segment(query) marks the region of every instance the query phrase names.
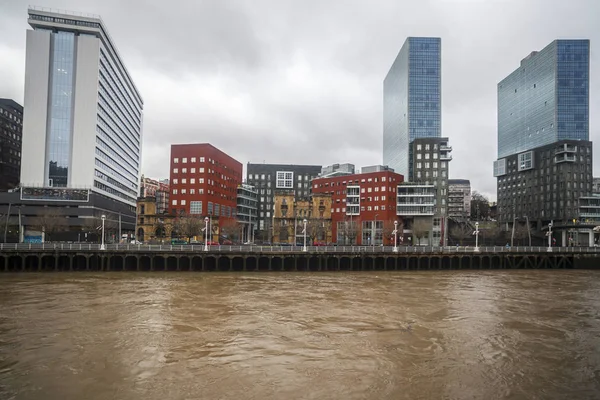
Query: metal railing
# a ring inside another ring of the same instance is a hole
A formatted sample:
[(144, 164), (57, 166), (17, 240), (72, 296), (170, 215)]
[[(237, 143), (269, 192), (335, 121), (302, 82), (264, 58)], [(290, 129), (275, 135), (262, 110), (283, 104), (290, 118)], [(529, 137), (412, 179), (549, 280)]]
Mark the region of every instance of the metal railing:
[[(307, 252), (314, 253), (355, 253), (366, 254), (370, 253), (383, 254), (461, 254), (532, 253), (548, 253), (550, 248), (541, 246), (531, 246), (511, 247), (497, 246), (479, 247), (479, 251), (473, 246), (449, 246), (445, 247), (417, 246), (398, 246), (398, 251), (394, 252), (393, 246), (307, 246)], [(106, 250), (101, 250), (99, 244), (81, 243), (0, 243), (0, 252), (7, 251), (82, 251), (86, 252), (93, 251), (111, 251), (138, 252), (142, 251), (157, 252), (177, 252), (206, 253), (203, 244), (191, 245), (181, 245), (109, 244), (105, 245)], [(271, 246), (249, 245), (221, 245), (217, 246), (208, 246), (208, 252), (217, 253), (303, 253), (303, 246)], [(552, 247), (551, 252), (558, 253), (600, 253), (600, 247), (572, 247)]]

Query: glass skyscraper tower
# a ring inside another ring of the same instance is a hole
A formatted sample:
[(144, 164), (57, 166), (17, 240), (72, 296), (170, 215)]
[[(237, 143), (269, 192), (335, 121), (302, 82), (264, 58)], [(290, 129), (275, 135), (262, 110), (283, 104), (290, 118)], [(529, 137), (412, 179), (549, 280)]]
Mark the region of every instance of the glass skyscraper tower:
[(142, 137), (143, 101), (100, 17), (50, 12), (30, 7), (28, 21), (33, 30), (27, 30), (24, 121), (21, 172), (21, 186), (41, 188), (70, 188), (87, 189), (94, 193), (134, 208), (139, 191)]
[(431, 38), (409, 37), (405, 42), (390, 69), (384, 81), (383, 148), (383, 163), (404, 176), (406, 181), (413, 180), (410, 150), (412, 141), (417, 138), (441, 138), (441, 38)]
[(521, 66), (504, 79), (498, 85), (498, 159), (565, 139), (582, 140), (589, 140), (589, 40), (555, 40), (539, 52), (533, 52), (521, 61)]

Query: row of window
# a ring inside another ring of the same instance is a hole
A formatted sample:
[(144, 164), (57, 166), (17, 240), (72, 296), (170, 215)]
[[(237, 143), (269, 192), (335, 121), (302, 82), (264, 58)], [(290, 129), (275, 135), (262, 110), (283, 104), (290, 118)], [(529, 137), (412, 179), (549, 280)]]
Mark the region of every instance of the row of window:
[[(184, 194), (188, 194), (188, 190), (189, 190), (189, 194), (193, 194), (192, 195), (196, 194), (196, 188), (190, 188), (188, 189), (184, 188), (180, 189), (182, 190), (176, 189), (172, 189), (172, 194), (174, 195), (178, 195), (179, 193)], [(198, 194), (203, 195), (204, 193), (204, 189), (202, 188), (198, 188), (197, 191)], [(214, 194), (214, 192), (208, 191), (207, 195), (208, 194)]]
[[(190, 159), (190, 163), (195, 163), (197, 162), (197, 158), (195, 157), (191, 157)], [(188, 159), (187, 157), (183, 157), (181, 160), (182, 163), (188, 163)], [(200, 163), (204, 163), (205, 161), (205, 157), (200, 157), (198, 158)], [(180, 159), (178, 158), (174, 158), (172, 162), (176, 164), (179, 163)], [(209, 159), (209, 164), (211, 161), (209, 157)]]

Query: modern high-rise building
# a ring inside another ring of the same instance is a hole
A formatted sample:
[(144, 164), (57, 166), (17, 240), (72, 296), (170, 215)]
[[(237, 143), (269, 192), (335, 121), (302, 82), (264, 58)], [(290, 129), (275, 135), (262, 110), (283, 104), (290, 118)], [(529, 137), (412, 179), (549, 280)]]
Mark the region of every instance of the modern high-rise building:
[(14, 219), (15, 209), (19, 210), (19, 222), (23, 227), (19, 240), (33, 242), (51, 240), (81, 241), (98, 236), (93, 234), (104, 215), (107, 242), (124, 240), (126, 236), (134, 234), (136, 221), (136, 200), (139, 194), (142, 136), (143, 100), (100, 16), (83, 15), (53, 12), (36, 8), (28, 8), (28, 23), (33, 29), (27, 31), (23, 127), (19, 192), (0, 194), (0, 208), (6, 205), (9, 218)]
[(11, 99), (0, 99), (0, 191), (4, 191), (17, 187), (19, 183), (21, 156), (21, 149), (23, 117), (23, 107)]
[(34, 30), (27, 30), (24, 108), (28, 110), (24, 117), (21, 174), (21, 186), (41, 188), (65, 188), (88, 189), (93, 193), (124, 204), (134, 210), (139, 192), (142, 136), (143, 100), (100, 16), (87, 16), (50, 12), (30, 7), (28, 23)]
[[(540, 230), (552, 220), (556, 227), (578, 220), (580, 198), (591, 195), (592, 188), (592, 148), (589, 136), (589, 40), (555, 40), (539, 52), (533, 52), (523, 60), (518, 68), (498, 84), (498, 160), (494, 162), (494, 176), (498, 178), (498, 220), (504, 222), (525, 219), (535, 223)], [(563, 233), (562, 244), (567, 243)]]
[(417, 138), (441, 137), (441, 38), (408, 37), (405, 42), (390, 69), (384, 81), (383, 144), (383, 164), (393, 168), (395, 172), (403, 175), (406, 181), (412, 181), (412, 168), (410, 152), (410, 144)]

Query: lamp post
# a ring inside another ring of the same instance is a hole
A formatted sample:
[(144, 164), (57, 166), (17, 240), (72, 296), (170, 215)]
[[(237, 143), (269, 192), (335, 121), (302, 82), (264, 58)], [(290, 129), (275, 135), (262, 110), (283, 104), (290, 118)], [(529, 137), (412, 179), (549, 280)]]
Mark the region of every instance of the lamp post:
[(101, 245), (100, 250), (105, 250), (104, 238), (105, 226), (105, 221), (106, 217), (105, 215), (101, 215), (102, 225), (101, 241)]
[(394, 232), (393, 230), (394, 238), (394, 246), (393, 250), (394, 252), (398, 252), (397, 241), (397, 237), (398, 229), (397, 231), (398, 225), (398, 221), (394, 221)]
[(306, 217), (303, 221), (303, 224), (304, 228), (302, 234), (303, 232), (304, 238), (304, 243), (302, 251), (306, 252), (307, 251), (306, 242), (307, 227), (306, 229), (307, 221)]
[(376, 228), (376, 226), (378, 214), (375, 214), (374, 223), (373, 221), (372, 238), (372, 245), (375, 246)]
[(548, 234), (547, 232), (548, 238), (548, 247), (547, 251), (550, 252), (552, 252), (551, 242), (552, 240), (552, 230), (553, 222), (551, 221), (548, 225)]
[(203, 230), (205, 233), (205, 240), (204, 251), (208, 251), (208, 244), (209, 226), (209, 218), (208, 216), (204, 218), (205, 223), (205, 227)]
[(479, 222), (476, 222), (475, 225), (475, 229), (474, 233), (476, 237), (476, 242), (474, 251), (477, 252), (479, 252), (478, 240), (479, 228), (478, 230)]

